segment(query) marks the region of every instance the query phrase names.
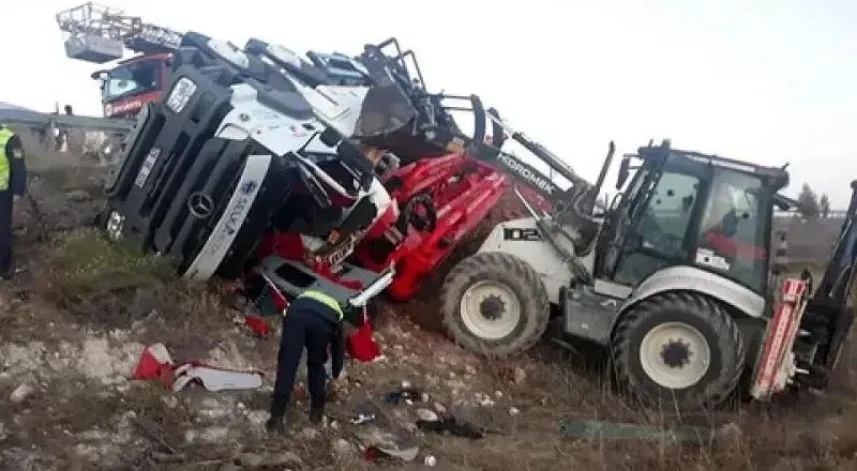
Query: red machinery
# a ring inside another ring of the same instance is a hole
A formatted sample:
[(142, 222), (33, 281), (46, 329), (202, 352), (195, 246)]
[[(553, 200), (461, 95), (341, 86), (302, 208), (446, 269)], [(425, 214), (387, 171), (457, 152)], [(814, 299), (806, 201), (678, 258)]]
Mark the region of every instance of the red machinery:
[(450, 154), (439, 158), (420, 160), (395, 171), (384, 180), (384, 185), (392, 198), (392, 202), (365, 231), (349, 235), (342, 245), (326, 253), (325, 257), (307, 258), (308, 249), (303, 241), (304, 235), (291, 232), (270, 231), (261, 242), (256, 255), (261, 258), (273, 253), (287, 259), (306, 262), (314, 271), (353, 289), (363, 288), (357, 282), (337, 276), (337, 266), (342, 258), (335, 249), (341, 247), (347, 251), (345, 258), (353, 253), (358, 264), (373, 271), (382, 272), (391, 265), (397, 266), (397, 276), (387, 291), (393, 299), (408, 300), (417, 292), (423, 279), (451, 253), (458, 243), (474, 232), (509, 186), (505, 176), (486, 164), (459, 154)]
[[(256, 254), (260, 260), (272, 254), (294, 261), (303, 262), (317, 274), (353, 289), (361, 289), (360, 283), (340, 275), (343, 260), (350, 257), (358, 266), (380, 273), (395, 265), (397, 275), (387, 291), (393, 299), (405, 301), (413, 297), (426, 277), (447, 258), (460, 243), (475, 233), (510, 187), (507, 175), (514, 176), (526, 184), (519, 190), (533, 207), (549, 213), (558, 202), (570, 201), (567, 194), (552, 181), (516, 156), (501, 151), (504, 142), (510, 137), (572, 184), (580, 180), (569, 167), (546, 149), (509, 127), (494, 109), (484, 110), (480, 98), (427, 93), (413, 51), (402, 52), (396, 40), (391, 39), (376, 46), (367, 44), (364, 54), (356, 59), (367, 68), (367, 75), (376, 81), (371, 92), (360, 104), (361, 115), (393, 117), (405, 124), (393, 129), (386, 125), (379, 125), (380, 133), (366, 132), (366, 128), (355, 130), (355, 139), (368, 147), (389, 150), (406, 165), (379, 175), (388, 199), (378, 198), (374, 201), (375, 215), (357, 230), (333, 231), (323, 240), (310, 241), (306, 234), (288, 230), (272, 230), (265, 235)], [(467, 111), (474, 115), (474, 136), (464, 136), (451, 118), (450, 111)], [(444, 106), (443, 100), (470, 101), (470, 108)], [(354, 201), (339, 205), (347, 212), (358, 205)], [(500, 216), (508, 219), (525, 215), (505, 213)], [(388, 47), (395, 47), (394, 55), (381, 52)], [(410, 73), (406, 58), (413, 66), (415, 73)], [(282, 58), (268, 55), (275, 63)], [(491, 128), (491, 137), (485, 132), (489, 124)], [(286, 71), (290, 63), (280, 62)], [(397, 116), (402, 108), (410, 111)], [(385, 82), (385, 74), (394, 80)], [(264, 54), (263, 43), (257, 48)]]
[[(353, 289), (362, 289), (360, 283), (338, 275), (338, 266), (342, 259), (352, 255), (358, 265), (379, 273), (391, 266), (396, 266), (396, 275), (387, 292), (394, 300), (405, 301), (411, 299), (418, 291), (425, 278), (449, 256), (459, 244), (475, 233), (511, 186), (506, 174), (489, 164), (461, 153), (451, 153), (441, 157), (421, 159), (398, 169), (383, 177), (383, 184), (393, 201), (387, 206), (383, 206), (377, 219), (364, 231), (351, 234), (342, 244), (327, 252), (326, 257), (308, 258), (309, 249), (301, 233), (269, 231), (261, 242), (257, 254), (260, 259), (272, 253), (290, 260), (306, 262), (316, 273)], [(536, 207), (548, 212), (553, 204), (528, 187), (519, 187), (519, 191)], [(508, 213), (500, 216), (504, 219), (522, 216)]]
[(393, 198), (402, 208), (402, 221), (408, 221), (407, 227), (379, 224), (371, 228), (354, 254), (361, 266), (380, 272), (392, 264), (397, 265), (397, 276), (387, 291), (393, 299), (408, 300), (416, 293), (425, 277), (444, 260), (461, 241), (473, 233), (508, 188), (506, 177), (484, 163), (456, 154), (451, 154), (440, 158), (419, 161), (400, 169), (385, 182)]

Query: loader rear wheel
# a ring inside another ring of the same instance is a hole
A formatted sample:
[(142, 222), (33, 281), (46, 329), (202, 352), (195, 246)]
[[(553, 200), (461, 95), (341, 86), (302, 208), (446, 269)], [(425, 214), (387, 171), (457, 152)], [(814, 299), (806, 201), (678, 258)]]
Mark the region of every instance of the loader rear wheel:
[(522, 352), (534, 346), (546, 331), (550, 315), (548, 295), (538, 275), (528, 263), (512, 255), (498, 252), (482, 252), (465, 259), (448, 274), (441, 290), (441, 310), (444, 326), (449, 334), (457, 343), (471, 351), (488, 356), (507, 356)]
[(744, 369), (745, 347), (738, 326), (722, 306), (707, 297), (686, 292), (660, 294), (642, 302), (622, 317), (615, 330), (612, 345), (612, 360), (617, 380), (633, 395), (647, 403), (653, 404), (661, 401), (686, 407), (713, 406), (725, 400), (734, 390)]

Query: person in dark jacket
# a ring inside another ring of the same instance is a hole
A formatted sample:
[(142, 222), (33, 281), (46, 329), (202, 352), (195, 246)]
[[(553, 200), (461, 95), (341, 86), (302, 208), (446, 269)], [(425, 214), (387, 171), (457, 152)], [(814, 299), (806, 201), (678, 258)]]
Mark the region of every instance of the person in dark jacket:
[(310, 421), (315, 424), (322, 421), (327, 396), (325, 363), (328, 359), (328, 348), (330, 349), (332, 382), (338, 379), (343, 367), (345, 351), (344, 333), (342, 323), (344, 314), (342, 308), (334, 298), (322, 292), (314, 290), (306, 290), (289, 305), (284, 314), (274, 390), (269, 419), (265, 425), (268, 430), (281, 432), (285, 431), (285, 414), (295, 383), (295, 377), (303, 350), (306, 349), (307, 378), (310, 400)]
[(21, 138), (12, 130), (0, 123), (0, 278), (8, 280), (14, 277), (15, 269), (12, 253), (12, 223), (14, 202), (24, 195), (27, 188), (27, 171)]

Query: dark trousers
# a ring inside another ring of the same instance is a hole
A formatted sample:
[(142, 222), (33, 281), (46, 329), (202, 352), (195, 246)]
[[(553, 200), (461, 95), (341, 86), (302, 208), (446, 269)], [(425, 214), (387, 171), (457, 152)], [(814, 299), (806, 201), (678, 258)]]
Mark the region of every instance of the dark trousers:
[(11, 276), (14, 271), (14, 266), (12, 252), (12, 235), (13, 203), (13, 195), (11, 191), (0, 191), (0, 276)]
[(283, 417), (293, 389), (302, 352), (306, 348), (307, 377), (311, 408), (320, 409), (324, 407), (326, 396), (326, 373), (324, 367), (328, 357), (327, 350), (334, 331), (330, 323), (314, 313), (295, 310), (288, 311), (283, 321), (281, 341), (278, 357), (277, 373), (274, 389), (274, 395), (271, 407), (271, 416), (277, 418)]

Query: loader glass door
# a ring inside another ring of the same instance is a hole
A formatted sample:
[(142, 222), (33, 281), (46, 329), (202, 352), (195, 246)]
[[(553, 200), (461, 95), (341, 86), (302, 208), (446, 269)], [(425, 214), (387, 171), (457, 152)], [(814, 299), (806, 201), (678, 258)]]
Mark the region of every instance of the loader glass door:
[(631, 286), (635, 286), (652, 273), (667, 266), (687, 263), (696, 240), (699, 210), (701, 205), (699, 196), (703, 190), (707, 169), (697, 162), (671, 155), (667, 160), (659, 173), (641, 191), (638, 205), (631, 210), (632, 234), (626, 237), (625, 248), (613, 281)]
[(701, 268), (714, 272), (738, 282), (759, 293), (764, 293), (767, 282), (768, 259), (767, 242), (769, 238), (772, 206), (769, 201), (770, 197), (762, 180), (754, 175), (725, 168), (716, 168), (700, 229), (699, 246), (693, 262)]

